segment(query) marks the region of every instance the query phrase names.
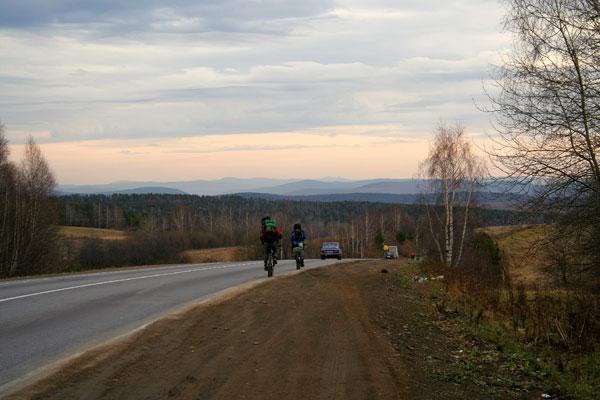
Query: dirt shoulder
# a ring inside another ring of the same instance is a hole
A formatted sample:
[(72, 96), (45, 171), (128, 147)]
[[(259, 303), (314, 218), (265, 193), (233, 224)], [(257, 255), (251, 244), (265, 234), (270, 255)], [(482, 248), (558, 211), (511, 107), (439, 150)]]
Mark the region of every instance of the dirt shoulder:
[[(59, 372), (9, 397), (13, 399), (162, 399), (166, 398), (199, 399), (420, 399), (496, 398), (477, 384), (436, 379), (439, 373), (464, 343), (456, 338), (457, 332), (436, 321), (428, 300), (422, 298), (416, 288), (405, 287), (397, 274), (406, 264), (373, 261), (330, 266), (275, 279), (224, 301), (199, 306), (180, 314), (157, 322), (135, 335), (118, 344), (92, 351), (73, 361)], [(526, 393), (507, 390), (497, 392), (499, 398), (527, 397)]]

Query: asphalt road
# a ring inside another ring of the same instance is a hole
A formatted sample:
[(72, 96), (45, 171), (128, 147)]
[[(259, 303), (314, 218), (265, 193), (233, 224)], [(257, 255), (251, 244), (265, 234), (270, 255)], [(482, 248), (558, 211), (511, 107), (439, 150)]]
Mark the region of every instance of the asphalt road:
[[(229, 263), (195, 264), (155, 267), (2, 282), (0, 286), (0, 394), (32, 377), (44, 366), (130, 331), (186, 305), (233, 286), (267, 277), (261, 262), (237, 262)], [(275, 275), (295, 270), (295, 261), (283, 260), (276, 266)], [(306, 260), (307, 269), (330, 264), (337, 261)]]

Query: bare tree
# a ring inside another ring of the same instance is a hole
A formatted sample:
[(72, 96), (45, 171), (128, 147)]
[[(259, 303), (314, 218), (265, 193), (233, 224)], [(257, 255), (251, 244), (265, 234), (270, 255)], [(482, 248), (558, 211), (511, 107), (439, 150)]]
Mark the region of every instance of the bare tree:
[(0, 165), (3, 165), (8, 162), (9, 149), (8, 148), (8, 141), (6, 138), (5, 133), (5, 129), (3, 124), (0, 120)]
[(7, 276), (41, 271), (52, 264), (54, 260), (49, 256), (54, 250), (54, 215), (50, 197), (55, 187), (55, 180), (39, 148), (31, 138), (26, 146), (25, 156), (22, 162), (18, 167), (8, 161), (8, 144), (3, 129), (0, 129), (0, 276)]
[[(55, 236), (54, 231), (55, 216), (53, 210), (51, 197), (56, 185), (54, 176), (38, 145), (34, 141), (30, 136), (25, 148), (25, 153), (19, 169), (19, 183), (21, 195), (16, 204), (17, 208), (19, 246), (20, 253), (19, 262), (12, 266), (11, 275), (20, 272), (39, 272), (52, 263), (50, 255), (53, 250)], [(21, 271), (26, 268), (30, 271)]]
[[(425, 203), (430, 234), (441, 262), (449, 266), (456, 266), (460, 265), (467, 233), (470, 212), (474, 198), (474, 194), (485, 173), (485, 167), (482, 161), (474, 155), (470, 143), (464, 138), (464, 129), (461, 125), (451, 126), (440, 124), (428, 157), (421, 166), (421, 173), (428, 182), (425, 197)], [(432, 201), (436, 204), (431, 206)]]
[(7, 275), (16, 261), (17, 243), (16, 241), (17, 237), (16, 231), (18, 221), (16, 216), (17, 212), (17, 202), (19, 191), (17, 178), (18, 172), (14, 164), (8, 160), (9, 151), (8, 142), (4, 133), (4, 127), (0, 122), (0, 275)]
[(597, 245), (600, 241), (600, 162), (598, 152), (600, 148), (600, 6), (598, 0), (507, 0), (509, 10), (505, 25), (517, 37), (515, 48), (498, 71), (496, 78), (499, 91), (490, 91), (489, 96), (493, 105), (489, 111), (494, 111), (499, 138), (490, 153), (496, 166), (517, 185), (525, 189), (532, 200), (526, 205), (532, 210), (553, 215), (564, 235), (571, 237), (576, 232), (581, 239), (582, 262), (596, 266), (600, 261), (600, 252)]

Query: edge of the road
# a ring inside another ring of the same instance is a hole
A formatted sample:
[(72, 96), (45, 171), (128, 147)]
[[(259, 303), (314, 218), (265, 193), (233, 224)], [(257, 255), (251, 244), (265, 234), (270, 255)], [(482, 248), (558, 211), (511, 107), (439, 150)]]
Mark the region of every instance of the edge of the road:
[[(6, 397), (28, 386), (49, 376), (58, 371), (68, 363), (86, 353), (93, 351), (98, 351), (126, 340), (157, 322), (169, 318), (175, 319), (180, 316), (197, 307), (205, 307), (223, 302), (233, 298), (255, 287), (268, 282), (304, 272), (308, 270), (330, 267), (342, 263), (347, 263), (369, 261), (366, 259), (345, 259), (332, 264), (324, 265), (316, 267), (287, 271), (269, 278), (265, 277), (231, 287), (197, 299), (189, 303), (184, 304), (141, 325), (129, 331), (120, 334), (109, 339), (89, 344), (84, 348), (70, 355), (40, 367), (17, 379), (0, 386), (0, 398)], [(96, 358), (99, 362), (103, 357), (99, 356)], [(162, 267), (168, 266), (166, 265), (159, 265)], [(141, 267), (133, 267), (137, 269)]]
[(46, 280), (55, 278), (85, 276), (98, 273), (108, 273), (133, 271), (146, 269), (151, 270), (156, 269), (182, 266), (186, 265), (190, 266), (201, 265), (207, 265), (227, 263), (239, 263), (255, 261), (261, 261), (259, 260), (240, 260), (236, 261), (218, 261), (202, 263), (179, 263), (157, 264), (130, 266), (117, 267), (97, 268), (80, 271), (73, 271), (35, 275), (26, 275), (0, 279), (0, 286), (5, 283), (10, 283), (33, 280)]

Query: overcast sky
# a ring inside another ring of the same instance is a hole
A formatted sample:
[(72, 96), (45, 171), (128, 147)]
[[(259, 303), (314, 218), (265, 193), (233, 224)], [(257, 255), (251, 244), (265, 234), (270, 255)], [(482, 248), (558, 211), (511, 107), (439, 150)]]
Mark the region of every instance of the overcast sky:
[(510, 38), (501, 32), (503, 6), (496, 0), (184, 0), (173, 1), (133, 0), (83, 1), (63, 0), (0, 0), (0, 116), (13, 147), (13, 156), (17, 159), (26, 136), (31, 134), (42, 147), (61, 183), (95, 183), (119, 180), (176, 180), (230, 176), (312, 178), (329, 175), (356, 178), (413, 176), (439, 121), (461, 121), (474, 138), (490, 131), (489, 116), (479, 112), (473, 102), (480, 101), (492, 65), (498, 63), (501, 52), (510, 47)]

